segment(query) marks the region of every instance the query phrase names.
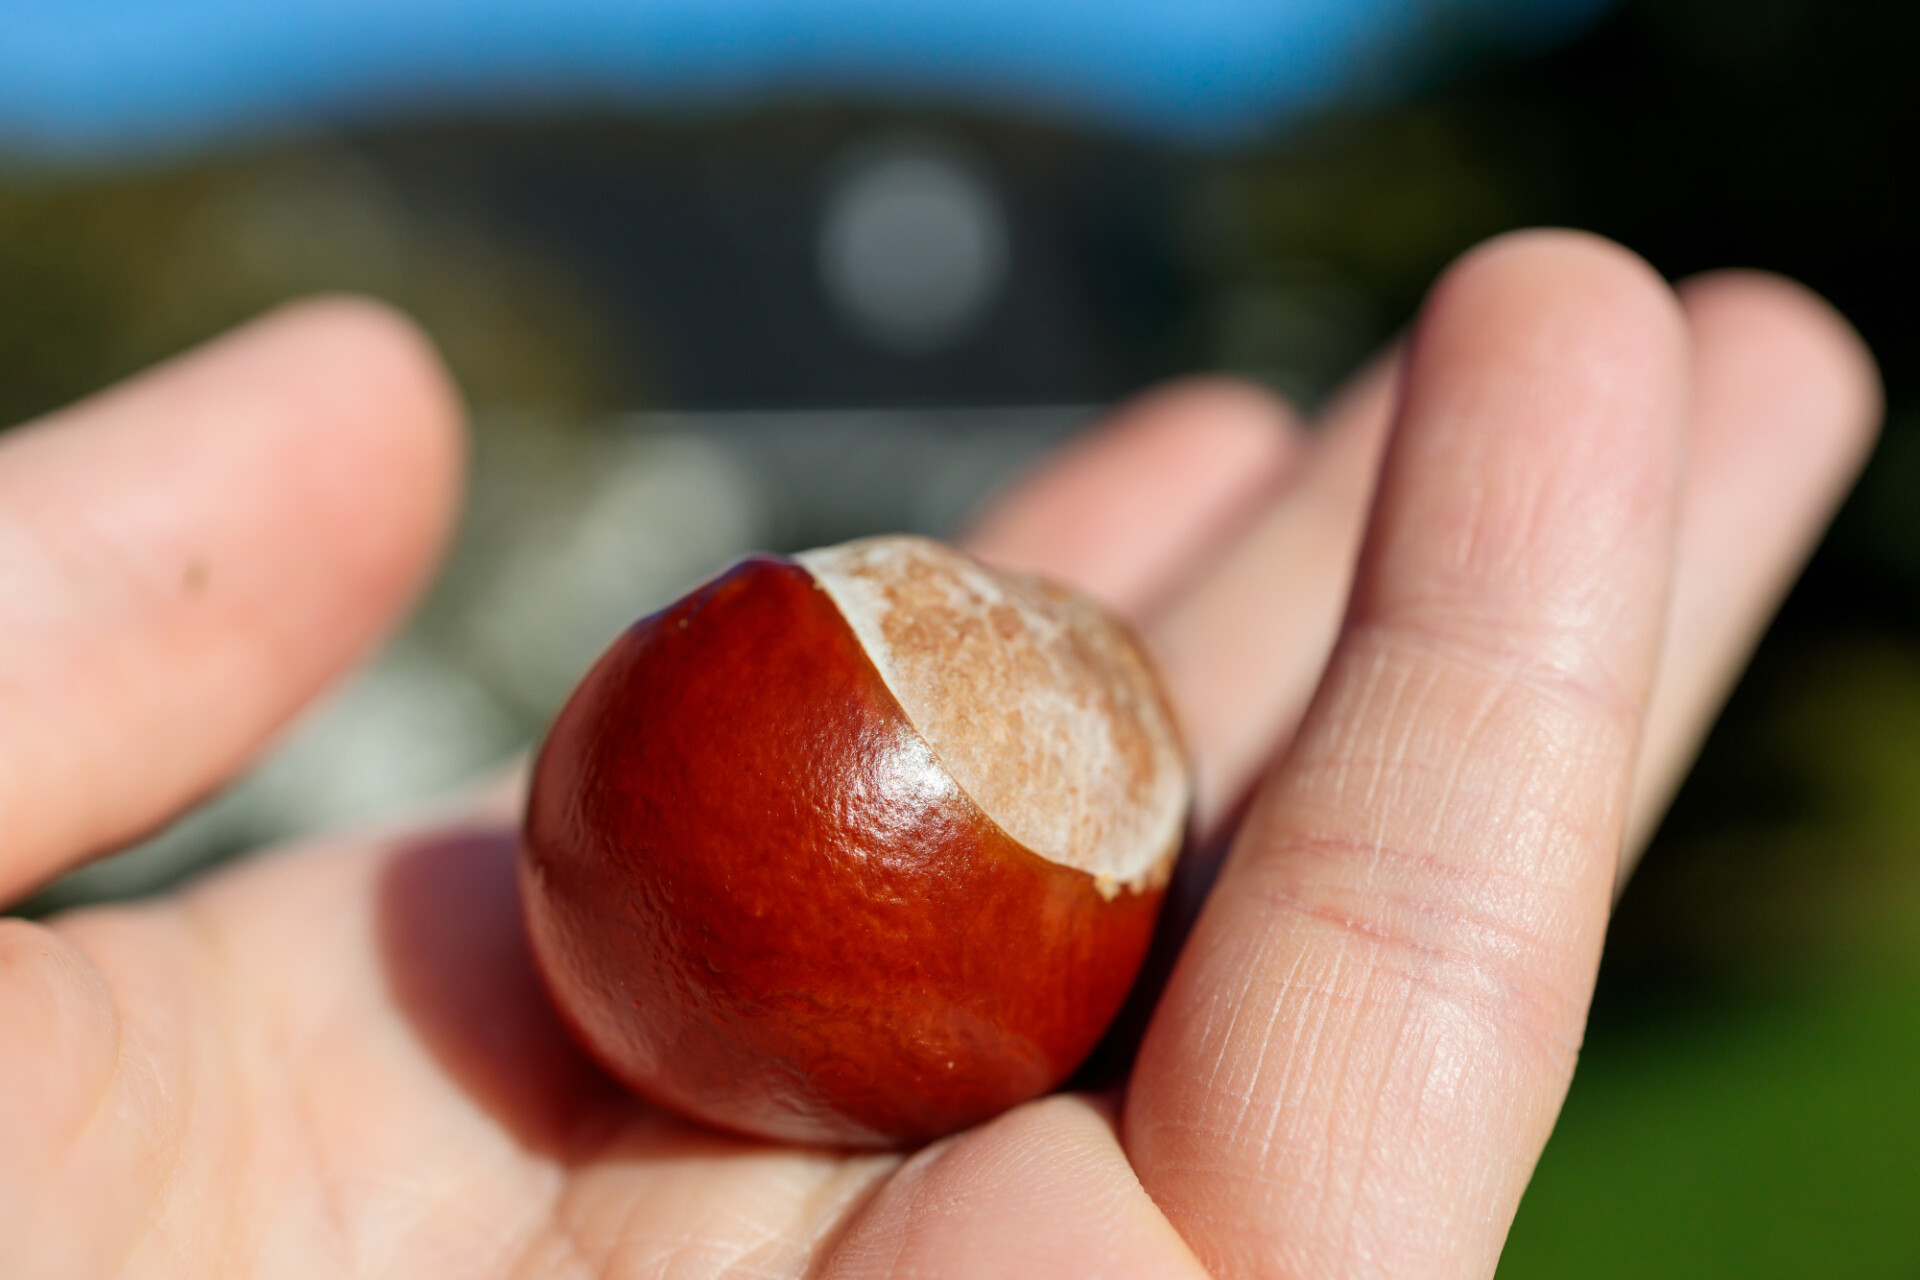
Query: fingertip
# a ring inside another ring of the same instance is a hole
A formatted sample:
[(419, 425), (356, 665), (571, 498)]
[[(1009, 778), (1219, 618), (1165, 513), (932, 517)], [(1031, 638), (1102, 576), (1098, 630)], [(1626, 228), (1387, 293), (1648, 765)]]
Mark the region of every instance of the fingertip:
[[(169, 398), (176, 451), (201, 458), (201, 485), (219, 467), (251, 486), (256, 495), (243, 519), (254, 530), (253, 556), (272, 545), (278, 558), (237, 566), (241, 574), (305, 575), (307, 590), (260, 582), (255, 590), (277, 598), (275, 629), (288, 636), (332, 636), (337, 647), (314, 673), (323, 676), (366, 651), (400, 619), (437, 564), (455, 526), (464, 481), (465, 411), (461, 396), (430, 338), (410, 317), (382, 302), (361, 295), (335, 294), (286, 303), (152, 375), (160, 384), (179, 376)], [(245, 544), (229, 527), (220, 564), (209, 555), (209, 573), (217, 578)], [(141, 429), (128, 414), (126, 427)]]
[(10, 470), (49, 491), (56, 486), (79, 501), (143, 479), (158, 498), (160, 478), (204, 499), (218, 491), (217, 474), (226, 477), (225, 501), (252, 510), (257, 529), (293, 543), (302, 529), (328, 552), (330, 577), (378, 609), (398, 608), (437, 560), (457, 515), (465, 466), (465, 411), (461, 396), (430, 339), (411, 318), (383, 302), (361, 295), (333, 294), (288, 302), (150, 370), (36, 422), (9, 450)]
[(1585, 272), (1636, 280), (1639, 286), (1664, 294), (1672, 293), (1665, 280), (1643, 256), (1605, 236), (1581, 229), (1549, 226), (1521, 228), (1493, 236), (1460, 255), (1443, 274), (1442, 279), (1489, 269), (1547, 269), (1556, 272)]
[(1673, 353), (1685, 353), (1687, 328), (1677, 296), (1662, 276), (1643, 258), (1615, 242), (1589, 232), (1556, 228), (1535, 228), (1506, 233), (1481, 244), (1455, 260), (1436, 284), (1423, 311), (1420, 332), (1432, 327), (1432, 317), (1465, 306), (1494, 304), (1528, 309), (1577, 321), (1585, 333), (1618, 341), (1632, 339), (1668, 346)]
[[(408, 586), (436, 561), (457, 516), (466, 452), (464, 401), (431, 339), (410, 316), (367, 296), (340, 294), (301, 300), (271, 311), (235, 335), (236, 344), (251, 348), (241, 366), (271, 394), (277, 388), (290, 410), (283, 422), (315, 480), (316, 518), (345, 533), (359, 527), (377, 535), (363, 547), (375, 569), (384, 568), (398, 580), (392, 586)], [(366, 517), (377, 514), (386, 519), (370, 529)]]
[[(1581, 231), (1537, 230), (1506, 234), (1464, 255), (1437, 283), (1415, 324), (1401, 417), (1491, 422), (1549, 434), (1567, 444), (1564, 456), (1575, 466), (1653, 467), (1676, 478), (1685, 444), (1685, 416), (1691, 378), (1689, 329), (1677, 295), (1643, 259), (1610, 241)], [(1580, 429), (1590, 419), (1608, 424), (1599, 435)]]
[(988, 505), (961, 540), (971, 552), (1003, 568), (1037, 574), (1074, 586), (1136, 621), (1151, 610), (1172, 584), (1287, 480), (1305, 448), (1299, 415), (1285, 400), (1255, 383), (1209, 374), (1156, 388), (1120, 406), (1102, 423), (1072, 440)]
[(461, 396), (432, 338), (410, 315), (374, 297), (354, 294), (328, 294), (297, 300), (268, 313), (255, 323), (263, 330), (284, 327), (312, 343), (314, 353), (331, 352), (343, 368), (356, 368), (364, 383), (382, 403), (404, 407), (422, 426), (430, 426), (444, 448), (457, 457), (463, 438), (464, 405)]
[(917, 1153), (879, 1189), (850, 1224), (819, 1271), (833, 1280), (870, 1276), (966, 1277), (1016, 1273), (1023, 1277), (1115, 1276), (1196, 1277), (1204, 1274), (1192, 1252), (1147, 1195), (1120, 1144), (1107, 1108), (1077, 1095), (1057, 1095), (1032, 1102)]
[[(1386, 457), (1354, 604), (1363, 613), (1388, 596), (1408, 607), (1420, 599), (1475, 598), (1503, 581), (1510, 604), (1548, 598), (1620, 572), (1601, 536), (1630, 540), (1649, 580), (1664, 581), (1685, 450), (1690, 375), (1688, 331), (1675, 294), (1642, 259), (1603, 239), (1579, 232), (1531, 231), (1504, 236), (1469, 253), (1438, 282), (1415, 327), (1396, 424)], [(1658, 633), (1658, 617), (1644, 616), (1643, 639)], [(1553, 579), (1515, 576), (1520, 563)], [(1560, 554), (1535, 554), (1550, 536)], [(1399, 565), (1393, 573), (1373, 572), (1368, 563)]]
[(1200, 374), (1174, 380), (1144, 392), (1121, 407), (1108, 428), (1117, 436), (1127, 434), (1164, 440), (1173, 432), (1202, 437), (1223, 470), (1230, 464), (1273, 471), (1284, 470), (1298, 457), (1303, 446), (1297, 410), (1289, 401), (1263, 385), (1236, 376), (1221, 374)]
[(1739, 358), (1739, 373), (1776, 387), (1796, 387), (1810, 408), (1818, 405), (1817, 422), (1863, 456), (1881, 424), (1885, 405), (1884, 390), (1877, 362), (1862, 336), (1835, 307), (1808, 286), (1774, 273), (1751, 269), (1729, 269), (1702, 274), (1682, 281), (1677, 290), (1699, 347)]

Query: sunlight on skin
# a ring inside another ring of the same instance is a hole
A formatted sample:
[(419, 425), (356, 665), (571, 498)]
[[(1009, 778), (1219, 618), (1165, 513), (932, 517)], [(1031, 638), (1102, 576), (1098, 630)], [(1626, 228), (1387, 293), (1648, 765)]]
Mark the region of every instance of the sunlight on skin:
[(942, 1141), (916, 1154), (878, 1193), (835, 1252), (824, 1274), (834, 1280), (901, 1275), (981, 1276), (1005, 1272), (1009, 1258), (1017, 1258), (1022, 1276), (1131, 1276), (1202, 1279), (1206, 1274), (1180, 1237), (1149, 1200), (1120, 1145), (1110, 1109), (1098, 1100), (1063, 1094), (1026, 1105), (960, 1137)]
[[(1576, 733), (1619, 699), (1545, 695), (1526, 667), (1434, 661), (1385, 623), (1412, 609), (1419, 634), (1517, 623), (1499, 655), (1539, 654), (1631, 703), (1655, 566), (1564, 591), (1589, 556), (1568, 531), (1613, 533), (1643, 559), (1657, 505), (1528, 499), (1527, 485), (1568, 492), (1568, 463), (1535, 446), (1477, 452), (1458, 430), (1428, 424), (1389, 466), (1388, 517), (1376, 522), (1359, 627), (1337, 660), (1294, 761), (1279, 772), (1162, 1011), (1122, 1132), (1103, 1104), (1072, 1097), (1043, 1100), (926, 1150), (899, 1157), (788, 1151), (687, 1126), (616, 1090), (569, 1042), (529, 965), (511, 878), (512, 786), (453, 817), (272, 853), (155, 904), (71, 914), (49, 926), (0, 921), (0, 1251), (24, 1275), (1486, 1274), (1558, 1100), (1584, 1008), (1633, 752), (1630, 733)], [(0, 631), (1, 697), (40, 716), (36, 748), (62, 729), (55, 702), (18, 704), (33, 671), (87, 661), (90, 620), (111, 619), (114, 663), (163, 670), (184, 649), (211, 643), (225, 656), (143, 730), (115, 737), (78, 676), (62, 677), (82, 713), (54, 772), (34, 763), (9, 716), (0, 790), (32, 836), (0, 848), (0, 882), (16, 892), (230, 771), (403, 606), (443, 537), (456, 466), (442, 376), (405, 326), (364, 304), (290, 312), (0, 447), (0, 498), (52, 480), (80, 494), (98, 472), (83, 441), (182, 431), (197, 449), (289, 372), (344, 384), (287, 415), (285, 455), (234, 453), (248, 481), (146, 495), (142, 508), (177, 531), (155, 546), (222, 548), (215, 588), (241, 589), (210, 622), (167, 595), (81, 579), (62, 597), (106, 602), (50, 629)], [(1219, 387), (1187, 400), (1178, 386), (1003, 500), (997, 555), (1127, 593), (1171, 675), (1217, 813), (1291, 737), (1333, 635), (1390, 405), (1385, 373), (1311, 439), (1294, 439), (1291, 411), (1247, 391), (1226, 432), (1270, 461), (1256, 483), (1167, 464)], [(1664, 675), (1650, 716), (1674, 770), (1863, 451), (1878, 407), (1858, 341), (1820, 305), (1776, 281), (1700, 285), (1686, 291), (1695, 376), (1694, 433), (1746, 431), (1804, 466), (1738, 467), (1732, 444), (1702, 447), (1681, 516), (1675, 618), (1695, 610), (1688, 676)], [(1461, 289), (1506, 323), (1599, 273), (1639, 299), (1580, 341), (1616, 346), (1657, 330), (1658, 290), (1618, 252), (1566, 235), (1507, 243), (1457, 269), (1433, 324), (1431, 387), (1481, 372), (1486, 395), (1453, 415), (1525, 409), (1526, 379), (1506, 383), (1487, 371), (1543, 361), (1528, 377), (1564, 376), (1551, 343), (1522, 336), (1474, 351)], [(1618, 411), (1619, 394), (1567, 405), (1587, 470), (1635, 491), (1627, 473), (1665, 465), (1646, 433), (1616, 443), (1582, 414)], [(365, 489), (315, 489), (300, 472), (311, 440), (376, 452), (386, 481)], [(1114, 565), (1048, 530), (1136, 525)], [(1443, 863), (1395, 857), (1441, 833), (1506, 832)], [(1433, 593), (1511, 570), (1530, 588), (1495, 599)], [(357, 351), (381, 379), (338, 379), (315, 350)], [(300, 583), (283, 584), (276, 557), (296, 532), (311, 545)], [(346, 501), (355, 538), (342, 562), (310, 528), (340, 525)], [(1754, 511), (1795, 513), (1773, 543), (1748, 539)], [(243, 685), (210, 732), (221, 670)], [(32, 592), (0, 589), (0, 615), (36, 606)], [(1503, 770), (1518, 743), (1552, 767)]]
[(49, 1237), (82, 1257), (27, 1257), (49, 1275), (105, 1274), (123, 1256), (128, 1274), (209, 1274), (214, 1260), (269, 1274), (494, 1275), (566, 1261), (584, 1275), (618, 1274), (636, 1260), (762, 1257), (771, 1273), (793, 1273), (867, 1185), (898, 1161), (889, 1155), (844, 1159), (722, 1137), (665, 1116), (620, 1093), (572, 1046), (540, 992), (519, 931), (511, 868), (511, 827), (461, 828), (286, 851), (213, 879), (169, 907), (80, 913), (60, 926), (119, 995), (119, 1025), (104, 1021), (93, 1047), (114, 1062), (104, 1097), (98, 1069), (68, 1095), (85, 1121), (9, 1204), (84, 1207), (88, 1229)]
[(1604, 927), (1639, 724), (1664, 614), (1686, 410), (1686, 336), (1676, 301), (1651, 272), (1613, 247), (1535, 235), (1481, 248), (1438, 284), (1410, 347), (1403, 397), (1344, 632), (1297, 742), (1253, 809), (1148, 1034), (1130, 1091), (1125, 1132), (1144, 1184), (1216, 1275), (1488, 1275), (1571, 1074)]

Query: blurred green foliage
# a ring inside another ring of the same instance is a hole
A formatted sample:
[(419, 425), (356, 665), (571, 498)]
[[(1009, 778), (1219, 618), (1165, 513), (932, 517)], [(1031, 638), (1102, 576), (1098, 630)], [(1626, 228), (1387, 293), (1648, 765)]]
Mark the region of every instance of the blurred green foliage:
[(1722, 725), (1661, 845), (1625, 903), (1591, 1035), (1573, 1091), (1511, 1237), (1502, 1276), (1909, 1277), (1920, 1273), (1920, 1232), (1913, 1230), (1920, 1105), (1920, 847), (1920, 651), (1910, 642), (1858, 638), (1772, 647)]
[(292, 297), (341, 290), (371, 293), (406, 309), (428, 328), (472, 401), (483, 407), (501, 404), (582, 412), (607, 406), (607, 361), (589, 294), (526, 248), (465, 217), (458, 207), (407, 207), (377, 175), (343, 147), (321, 144), (191, 166), (127, 172), (0, 174), (0, 425), (22, 421), (139, 370)]

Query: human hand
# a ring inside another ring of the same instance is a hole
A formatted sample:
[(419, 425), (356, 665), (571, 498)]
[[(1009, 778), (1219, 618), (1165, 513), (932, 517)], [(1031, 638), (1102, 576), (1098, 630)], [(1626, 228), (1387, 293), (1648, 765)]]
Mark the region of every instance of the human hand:
[[(153, 904), (0, 925), (0, 1256), (8, 1275), (868, 1275), (1488, 1275), (1571, 1074), (1621, 847), (1647, 831), (1754, 637), (1859, 461), (1879, 408), (1871, 363), (1845, 326), (1803, 292), (1757, 276), (1715, 277), (1673, 295), (1627, 254), (1582, 237), (1533, 233), (1477, 250), (1442, 279), (1401, 359), (1366, 374), (1309, 439), (1276, 403), (1218, 382), (1170, 388), (1133, 406), (1001, 500), (971, 536), (980, 554), (1076, 582), (1130, 615), (1159, 655), (1195, 752), (1202, 824), (1219, 828), (1264, 771), (1228, 863), (1161, 1000), (1124, 1101), (1057, 1095), (907, 1156), (786, 1150), (689, 1126), (623, 1095), (574, 1050), (539, 991), (518, 925), (510, 800), (405, 831), (330, 840), (252, 861)], [(157, 821), (218, 780), (398, 611), (438, 550), (458, 462), (451, 397), (419, 341), (381, 312), (337, 302), (289, 312), (6, 441), (0, 450), (1, 898)]]

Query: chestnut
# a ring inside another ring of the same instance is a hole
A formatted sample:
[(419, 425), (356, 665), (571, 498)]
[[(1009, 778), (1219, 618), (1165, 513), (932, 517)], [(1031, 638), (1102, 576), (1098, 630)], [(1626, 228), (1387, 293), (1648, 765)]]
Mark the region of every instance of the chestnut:
[(895, 535), (785, 557), (754, 555), (628, 630), (593, 667), (552, 726), (534, 770), (518, 869), (533, 951), (558, 1009), (586, 1048), (629, 1088), (682, 1114), (740, 1133), (811, 1144), (885, 1146), (922, 1142), (978, 1122), (1061, 1084), (1091, 1050), (1125, 998), (1147, 949), (1184, 827), (1191, 784), (1173, 720), (1148, 664), (1124, 627), (1085, 599), (1033, 578), (998, 573), (933, 540)]

